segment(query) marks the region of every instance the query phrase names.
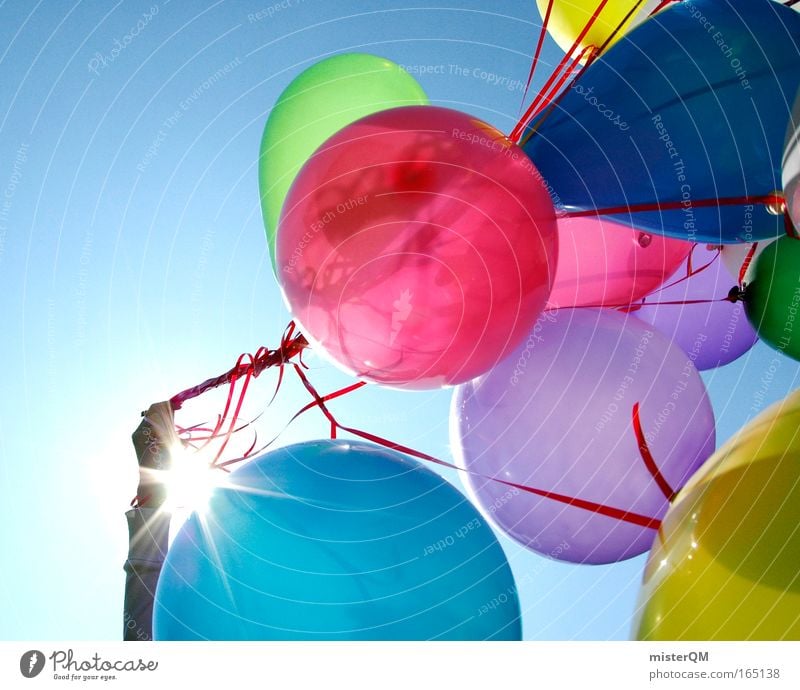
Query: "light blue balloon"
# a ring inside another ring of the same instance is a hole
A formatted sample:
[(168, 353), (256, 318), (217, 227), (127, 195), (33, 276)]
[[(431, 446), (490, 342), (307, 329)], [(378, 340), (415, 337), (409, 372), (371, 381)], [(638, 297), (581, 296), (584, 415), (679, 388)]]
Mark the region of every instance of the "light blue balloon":
[(520, 610), (513, 576), (503, 551), (491, 529), (470, 502), (443, 478), (402, 454), (360, 441), (325, 440), (286, 446), (255, 459), (230, 475), (231, 486), (214, 490), (207, 512), (192, 515), (177, 535), (166, 558), (157, 589), (154, 613), (154, 636), (160, 640), (516, 640), (521, 638)]

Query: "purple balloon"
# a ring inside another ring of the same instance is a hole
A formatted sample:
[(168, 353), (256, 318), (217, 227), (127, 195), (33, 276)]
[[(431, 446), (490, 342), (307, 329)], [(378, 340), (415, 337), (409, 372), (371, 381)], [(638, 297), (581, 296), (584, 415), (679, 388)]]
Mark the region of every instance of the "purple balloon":
[[(758, 336), (746, 318), (742, 302), (717, 301), (709, 304), (657, 304), (643, 307), (632, 314), (656, 327), (688, 354), (699, 370), (708, 370), (733, 362), (753, 347), (758, 340)], [(737, 283), (731, 277), (717, 249), (709, 249), (704, 245), (697, 245), (691, 255), (694, 270), (713, 262), (708, 268), (677, 284), (652, 294), (646, 299), (650, 302), (679, 302), (725, 298)], [(686, 267), (682, 268), (666, 282), (667, 286), (687, 275)]]
[[(680, 488), (715, 449), (715, 419), (703, 382), (687, 355), (642, 321), (611, 310), (577, 309), (544, 312), (523, 345), (487, 374), (456, 389), (452, 407), (451, 442), (458, 464), (466, 470), (466, 489), (488, 519), (521, 544), (545, 556), (573, 562), (597, 564), (620, 561), (648, 551), (656, 534), (655, 524), (645, 526), (639, 518), (661, 519), (669, 506), (667, 494)], [(514, 488), (493, 478), (628, 513), (625, 519)], [(648, 470), (633, 424), (633, 407), (638, 402), (641, 428), (657, 471)]]

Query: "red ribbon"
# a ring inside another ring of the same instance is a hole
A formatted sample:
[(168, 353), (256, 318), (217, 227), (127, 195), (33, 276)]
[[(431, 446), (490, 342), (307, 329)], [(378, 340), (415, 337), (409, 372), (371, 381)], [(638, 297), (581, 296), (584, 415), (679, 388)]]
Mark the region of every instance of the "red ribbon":
[(548, 0), (548, 4), (541, 28), (537, 45), (526, 84), (522, 99), (523, 104), (527, 96), (539, 60), (547, 30), (554, 3), (554, 0)]
[(639, 451), (645, 465), (658, 486), (669, 502), (673, 501), (676, 494), (660, 470), (651, 453), (642, 428), (639, 413), (639, 403), (634, 403), (632, 414), (632, 422), (637, 441)]
[[(605, 3), (601, 3), (579, 37), (565, 57), (557, 67), (555, 71), (509, 136), (511, 141), (517, 142), (523, 131), (538, 114), (546, 110), (547, 112), (534, 129), (527, 134), (521, 145), (525, 144), (535, 132), (541, 124), (552, 112), (588, 68), (616, 37), (622, 28), (641, 6), (645, 0), (637, 0), (619, 24), (600, 47), (588, 46), (583, 50), (555, 88), (551, 88), (552, 82), (558, 73), (565, 69), (570, 57), (577, 48), (583, 38), (597, 19)], [(574, 72), (575, 65), (586, 56), (588, 51), (588, 59), (570, 83), (554, 100), (554, 97), (568, 76)], [(539, 106), (537, 102), (542, 98), (547, 89), (551, 89), (543, 105)], [(528, 85), (530, 84), (538, 57), (538, 50), (529, 77)], [(546, 29), (547, 17), (542, 30), (542, 38)]]
[[(293, 336), (294, 324), (289, 324), (281, 346), (278, 350), (260, 349), (256, 356), (242, 355), (229, 372), (183, 392), (172, 398), (180, 403), (219, 385), (229, 384), (230, 388), (224, 411), (210, 435), (204, 438), (207, 442), (214, 438), (223, 438), (222, 446), (211, 466), (227, 471), (229, 466), (247, 460), (255, 447), (255, 441), (243, 456), (219, 462), (220, 456), (232, 434), (237, 430), (232, 427), (239, 415), (249, 380), (269, 366), (278, 366), (282, 372), (285, 364), (290, 363), (293, 370), (313, 399), (291, 418), (282, 431), (259, 450), (268, 448), (292, 422), (310, 409), (319, 408), (330, 424), (331, 438), (336, 438), (339, 430), (382, 446), (440, 466), (466, 473), (538, 496), (611, 518), (655, 530), (661, 525), (658, 519), (614, 507), (537, 488), (474, 472), (406, 446), (363, 430), (341, 424), (328, 408), (327, 403), (367, 385), (365, 381), (360, 381), (326, 395), (320, 395), (303, 370), (302, 361), (292, 361), (295, 357), (299, 360), (302, 352), (308, 345), (302, 335)], [(221, 435), (219, 433), (231, 409), (234, 384), (241, 377), (245, 377), (245, 383), (239, 395), (228, 430)], [(192, 427), (178, 427), (180, 431), (189, 433), (193, 430), (209, 431), (204, 427), (196, 425)]]
[(600, 13), (604, 8), (609, 0), (601, 0), (589, 21), (578, 36), (570, 49), (564, 56), (542, 89), (509, 135), (509, 139), (513, 142), (517, 142), (537, 110), (540, 102), (546, 92), (551, 88), (561, 72), (566, 69), (579, 45), (596, 21)]
[[(597, 209), (566, 212), (562, 217), (572, 218), (617, 215), (628, 213), (679, 210), (687, 207), (686, 202), (682, 201), (666, 202), (654, 202)], [(784, 202), (783, 195), (771, 193), (766, 195), (734, 197), (711, 199), (707, 199), (691, 201), (691, 207), (696, 208), (721, 207), (739, 205), (752, 205), (759, 204), (770, 205)]]

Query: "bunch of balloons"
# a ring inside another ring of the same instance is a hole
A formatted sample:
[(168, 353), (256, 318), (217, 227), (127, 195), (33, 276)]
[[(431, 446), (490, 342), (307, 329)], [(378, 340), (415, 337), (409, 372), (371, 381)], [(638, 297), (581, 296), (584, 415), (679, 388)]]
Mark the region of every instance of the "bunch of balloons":
[[(573, 80), (509, 135), (466, 113), (430, 105), (420, 85), (395, 63), (367, 54), (345, 54), (322, 60), (298, 76), (281, 95), (265, 126), (259, 163), (261, 202), (273, 266), (288, 307), (311, 345), (338, 367), (363, 381), (412, 391), (454, 386), (450, 440), (470, 501), (426, 468), (395, 452), (363, 442), (315, 441), (273, 451), (232, 474), (230, 486), (217, 491), (206, 514), (192, 516), (173, 544), (158, 593), (156, 631), (161, 639), (519, 639), (520, 609), (509, 565), (488, 524), (543, 556), (584, 564), (613, 563), (652, 550), (635, 634), (647, 639), (800, 636), (796, 525), (800, 468), (795, 433), (800, 401), (796, 395), (717, 452), (714, 415), (699, 371), (724, 366), (746, 353), (759, 339), (800, 361), (800, 246), (794, 228), (800, 216), (800, 103), (793, 108), (800, 83), (800, 15), (772, 0), (696, 0), (680, 2), (537, 0), (544, 24), (573, 61)], [(701, 604), (712, 608), (709, 618), (692, 619)]]

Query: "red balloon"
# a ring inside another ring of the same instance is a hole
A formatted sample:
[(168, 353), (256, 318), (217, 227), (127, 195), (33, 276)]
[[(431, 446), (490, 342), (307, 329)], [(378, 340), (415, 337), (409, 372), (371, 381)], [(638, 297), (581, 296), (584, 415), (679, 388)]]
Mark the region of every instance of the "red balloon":
[(558, 219), (559, 252), (554, 285), (549, 301), (550, 307), (601, 306), (616, 306), (632, 304), (661, 286), (685, 260), (692, 248), (691, 243), (644, 232), (606, 220), (588, 217)]
[(307, 337), (340, 367), (360, 378), (396, 387), (427, 389), (462, 383), (485, 373), (524, 338), (545, 305), (551, 287), (557, 253), (557, 235), (554, 208), (537, 170), (525, 154), (494, 127), (466, 114), (438, 107), (419, 106), (393, 109), (371, 115), (344, 128), (322, 145), (299, 173), (285, 202), (277, 239), (277, 268), (286, 301)]

